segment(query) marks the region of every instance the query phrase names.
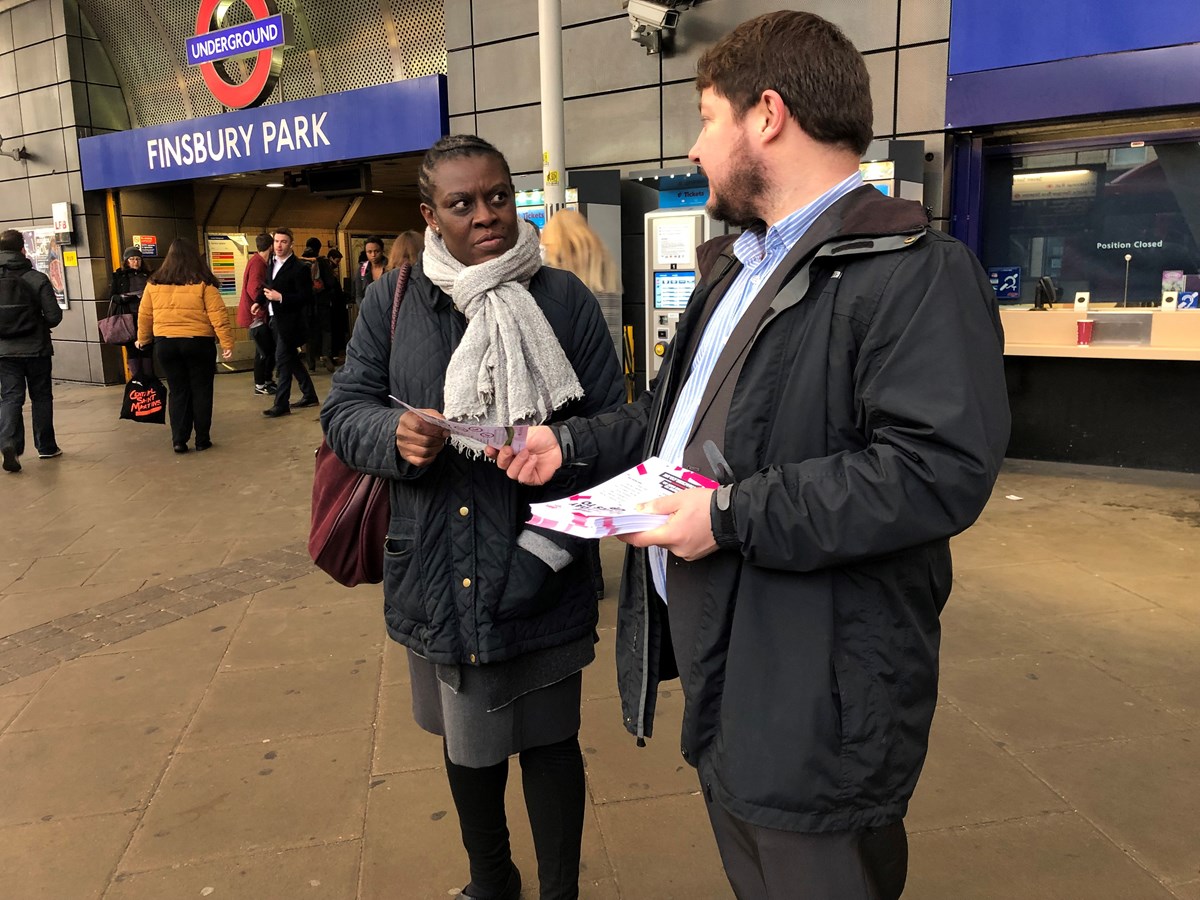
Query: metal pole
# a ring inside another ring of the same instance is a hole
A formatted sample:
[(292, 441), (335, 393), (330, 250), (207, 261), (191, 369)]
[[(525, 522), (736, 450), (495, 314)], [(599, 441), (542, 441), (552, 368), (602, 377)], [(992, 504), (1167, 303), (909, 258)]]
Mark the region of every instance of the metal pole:
[(561, 0), (539, 0), (539, 31), (544, 199), (546, 220), (565, 205), (565, 145), (563, 107), (562, 30)]

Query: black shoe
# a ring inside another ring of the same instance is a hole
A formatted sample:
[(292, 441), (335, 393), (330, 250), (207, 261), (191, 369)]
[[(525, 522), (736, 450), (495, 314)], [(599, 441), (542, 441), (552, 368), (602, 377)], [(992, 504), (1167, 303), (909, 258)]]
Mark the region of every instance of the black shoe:
[(290, 408), (284, 407), (272, 406), (262, 411), (262, 415), (263, 415), (269, 418), (276, 418), (290, 414)]
[(0, 449), (3, 459), (2, 468), (6, 471), (14, 473), (21, 471), (21, 465), (19, 461), (17, 452), (15, 447), (10, 445)]
[(174, 443), (173, 448), (175, 453), (180, 454), (186, 453), (190, 450), (186, 443)]
[(200, 452), (208, 449), (213, 446), (211, 440), (196, 440), (195, 445), (195, 451)]
[(292, 405), (297, 408), (304, 408), (316, 406), (319, 406), (321, 402), (316, 396), (311, 398), (303, 398), (298, 402)]
[[(509, 878), (503, 890), (494, 900), (519, 900), (521, 892), (521, 877), (518, 868), (513, 863)], [(472, 884), (468, 884), (454, 900), (493, 900), (493, 898), (485, 898), (482, 894), (468, 893), (474, 889)]]
[(273, 394), (277, 391), (278, 387), (277, 383), (274, 381), (268, 381), (265, 385), (268, 393)]

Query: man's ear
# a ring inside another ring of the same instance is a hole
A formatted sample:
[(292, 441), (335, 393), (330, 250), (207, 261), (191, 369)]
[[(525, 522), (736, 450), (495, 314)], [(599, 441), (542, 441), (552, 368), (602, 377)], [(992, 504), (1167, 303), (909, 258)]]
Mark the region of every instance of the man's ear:
[(761, 137), (762, 143), (768, 143), (779, 137), (786, 126), (790, 113), (780, 94), (771, 88), (763, 92), (758, 103), (758, 110), (760, 118)]

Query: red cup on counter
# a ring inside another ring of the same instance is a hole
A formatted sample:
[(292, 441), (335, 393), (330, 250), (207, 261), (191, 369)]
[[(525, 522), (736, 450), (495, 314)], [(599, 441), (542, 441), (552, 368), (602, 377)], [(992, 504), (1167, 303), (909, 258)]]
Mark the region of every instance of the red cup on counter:
[(1093, 337), (1095, 321), (1091, 319), (1077, 320), (1077, 345), (1090, 345)]

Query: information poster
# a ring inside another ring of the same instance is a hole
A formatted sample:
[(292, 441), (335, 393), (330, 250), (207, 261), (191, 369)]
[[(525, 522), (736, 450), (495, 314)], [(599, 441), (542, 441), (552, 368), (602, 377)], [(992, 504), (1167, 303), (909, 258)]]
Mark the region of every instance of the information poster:
[(246, 235), (209, 235), (207, 239), (207, 252), (209, 264), (218, 281), (218, 289), (226, 305), (236, 307), (238, 303), (248, 255)]
[(26, 255), (36, 270), (46, 275), (49, 279), (59, 307), (65, 310), (69, 308), (62, 251), (56, 237), (55, 229), (51, 226), (22, 231)]

